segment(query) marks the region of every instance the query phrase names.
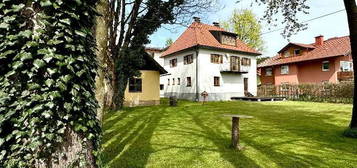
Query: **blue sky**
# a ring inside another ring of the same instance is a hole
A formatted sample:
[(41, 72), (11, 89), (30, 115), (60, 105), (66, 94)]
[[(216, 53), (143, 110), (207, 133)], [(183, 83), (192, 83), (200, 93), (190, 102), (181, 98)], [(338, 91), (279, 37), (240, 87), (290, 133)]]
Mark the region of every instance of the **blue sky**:
[[(347, 19), (345, 11), (322, 18), (309, 22), (308, 23), (308, 29), (300, 32), (296, 35), (290, 37), (290, 42), (309, 43), (314, 43), (314, 36), (323, 35), (325, 39), (341, 36), (349, 35)], [(242, 0), (238, 3), (233, 3), (237, 0), (217, 0), (223, 9), (218, 12), (210, 13), (206, 17), (202, 18), (202, 22), (210, 24), (215, 21), (222, 21), (229, 17), (234, 9), (251, 9), (258, 17), (262, 17), (265, 9), (264, 6), (259, 6), (255, 4), (251, 7), (251, 2), (256, 0)], [(342, 0), (308, 0), (308, 4), (310, 7), (309, 14), (300, 16), (300, 21), (304, 21), (345, 8)], [(164, 47), (166, 39), (171, 38), (175, 41), (186, 28), (182, 26), (175, 26), (165, 25), (152, 35), (150, 36), (151, 42), (148, 46), (155, 47)], [(263, 35), (263, 39), (265, 43), (266, 48), (263, 52), (263, 56), (274, 56), (283, 47), (288, 43), (288, 40), (283, 38), (281, 35), (282, 30)], [(263, 22), (263, 28), (262, 32), (268, 32), (270, 27), (271, 30), (279, 29), (283, 27), (283, 25), (275, 27), (267, 24)]]

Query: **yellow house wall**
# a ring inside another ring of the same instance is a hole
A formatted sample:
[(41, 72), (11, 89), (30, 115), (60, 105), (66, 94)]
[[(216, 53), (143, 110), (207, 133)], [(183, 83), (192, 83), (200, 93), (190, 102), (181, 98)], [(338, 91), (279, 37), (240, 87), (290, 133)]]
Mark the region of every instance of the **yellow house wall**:
[(160, 102), (160, 73), (157, 71), (143, 70), (139, 72), (141, 72), (142, 86), (142, 92), (138, 92), (134, 93), (129, 92), (128, 85), (125, 92), (125, 96), (124, 105), (132, 107), (132, 106), (147, 105), (158, 105)]

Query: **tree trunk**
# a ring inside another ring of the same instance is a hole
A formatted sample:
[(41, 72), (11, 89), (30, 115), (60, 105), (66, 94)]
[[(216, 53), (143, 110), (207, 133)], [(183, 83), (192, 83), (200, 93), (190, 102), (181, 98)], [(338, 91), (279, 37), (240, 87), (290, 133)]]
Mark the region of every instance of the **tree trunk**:
[(96, 91), (95, 91), (97, 102), (98, 100), (99, 107), (97, 110), (97, 118), (102, 122), (103, 117), (106, 103), (106, 91), (107, 91), (106, 87), (105, 69), (106, 63), (105, 61), (108, 55), (108, 47), (107, 43), (108, 38), (108, 34), (107, 11), (109, 7), (108, 1), (106, 0), (100, 0), (97, 5), (97, 12), (101, 14), (101, 16), (98, 16), (96, 20), (97, 23), (96, 28), (96, 32), (97, 50), (98, 48), (97, 53), (96, 52), (99, 67), (98, 72), (96, 78)]
[[(349, 26), (350, 33), (351, 53), (353, 61), (354, 78), (355, 77), (357, 77), (357, 10), (356, 1), (354, 0), (344, 0), (345, 7), (346, 9)], [(356, 87), (357, 85), (357, 81), (355, 78), (354, 81), (354, 93), (353, 106), (351, 123), (350, 124), (350, 128), (355, 129), (357, 129), (357, 91)]]
[(110, 106), (112, 110), (116, 110), (120, 108), (121, 108), (120, 101), (120, 82), (118, 78), (118, 74), (117, 73), (113, 73), (115, 74), (115, 78), (114, 76), (112, 83), (113, 91), (111, 99), (111, 106)]
[(47, 167), (56, 168), (81, 167), (94, 168), (98, 167), (95, 162), (95, 159), (92, 152), (93, 150), (93, 144), (89, 141), (84, 142), (82, 136), (75, 132), (71, 128), (67, 128), (65, 133), (64, 142), (58, 146), (56, 151), (50, 156), (48, 161), (37, 160), (34, 167), (39, 168), (49, 168)]

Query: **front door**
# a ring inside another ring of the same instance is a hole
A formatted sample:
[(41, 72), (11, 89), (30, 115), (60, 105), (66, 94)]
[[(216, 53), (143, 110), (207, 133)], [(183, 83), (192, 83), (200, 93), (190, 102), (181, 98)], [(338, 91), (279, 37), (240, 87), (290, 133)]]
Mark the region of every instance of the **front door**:
[(247, 95), (248, 91), (248, 78), (244, 78), (244, 95)]

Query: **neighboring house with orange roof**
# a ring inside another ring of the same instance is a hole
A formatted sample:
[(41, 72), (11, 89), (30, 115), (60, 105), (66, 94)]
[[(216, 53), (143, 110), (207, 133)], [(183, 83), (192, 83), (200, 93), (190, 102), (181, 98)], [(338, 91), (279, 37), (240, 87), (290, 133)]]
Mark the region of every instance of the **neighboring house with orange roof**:
[(209, 93), (208, 101), (231, 100), (231, 97), (239, 97), (247, 95), (249, 93), (256, 95), (257, 89), (256, 66), (256, 56), (261, 55), (259, 52), (249, 47), (238, 39), (236, 34), (226, 31), (217, 24), (211, 25), (201, 23), (199, 18), (194, 18), (195, 20), (173, 44), (160, 55), (163, 60), (163, 66), (169, 74), (161, 77), (161, 84), (165, 97), (176, 96), (181, 99), (198, 100), (202, 100), (201, 93), (205, 91)]
[(337, 37), (326, 40), (325, 41), (323, 36), (319, 36), (315, 37), (315, 43), (311, 44), (290, 43), (280, 50), (276, 56), (266, 60), (257, 66), (260, 73), (261, 84), (266, 85), (272, 84), (276, 85), (287, 84), (316, 83), (322, 83), (326, 82), (333, 83), (337, 83), (341, 81), (353, 79), (351, 49), (349, 36), (341, 37)]

